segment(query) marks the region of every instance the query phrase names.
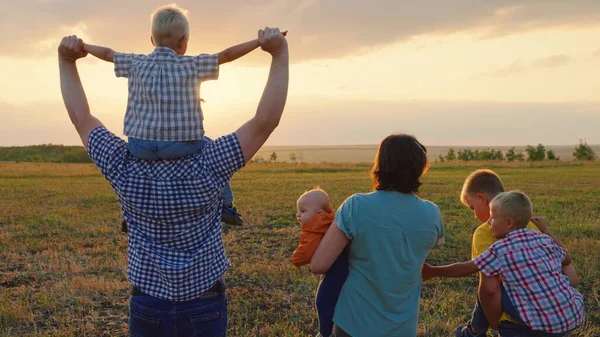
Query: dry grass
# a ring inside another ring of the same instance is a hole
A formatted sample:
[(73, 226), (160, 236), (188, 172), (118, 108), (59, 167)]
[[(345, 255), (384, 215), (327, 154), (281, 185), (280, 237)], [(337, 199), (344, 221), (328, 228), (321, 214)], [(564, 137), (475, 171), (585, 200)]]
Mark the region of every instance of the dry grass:
[[(128, 283), (126, 279), (126, 237), (120, 233), (120, 209), (116, 196), (94, 166), (73, 164), (0, 164), (0, 336), (112, 336), (127, 335), (127, 319)], [(368, 165), (322, 164), (250, 165), (235, 176), (232, 182), (238, 206), (249, 224), (241, 228), (224, 228), (225, 245), (232, 267), (227, 273), (230, 319), (229, 336), (313, 336), (318, 329), (313, 301), (317, 279), (306, 269), (295, 269), (289, 261), (296, 244), (299, 228), (294, 219), (296, 198), (306, 189), (319, 185), (328, 191), (336, 207), (352, 193), (369, 191)], [(531, 196), (536, 214), (547, 215), (554, 231), (571, 250), (582, 281), (581, 290), (586, 299), (587, 321), (572, 335), (578, 337), (600, 336), (600, 219), (600, 164), (563, 164), (529, 167), (524, 164), (493, 164), (509, 189), (519, 188)], [(470, 236), (477, 223), (470, 211), (460, 204), (458, 196), (463, 179), (476, 167), (491, 167), (484, 163), (435, 165), (426, 177), (422, 195), (438, 204), (442, 209), (447, 234), (445, 247), (432, 252), (429, 260), (439, 263), (467, 260), (470, 252)], [(420, 336), (449, 336), (455, 327), (468, 318), (474, 301), (476, 278), (432, 280), (423, 286), (420, 317)]]

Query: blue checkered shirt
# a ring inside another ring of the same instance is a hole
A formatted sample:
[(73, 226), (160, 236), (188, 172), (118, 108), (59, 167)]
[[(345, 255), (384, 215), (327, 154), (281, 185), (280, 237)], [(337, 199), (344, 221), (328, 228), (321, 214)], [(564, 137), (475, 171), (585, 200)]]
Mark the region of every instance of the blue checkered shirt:
[(244, 158), (236, 134), (226, 135), (208, 144), (195, 155), (171, 160), (147, 161), (138, 159), (128, 152), (125, 142), (103, 127), (98, 127), (89, 135), (88, 153), (117, 194), (121, 204), (123, 215), (128, 225), (128, 261), (127, 276), (131, 283), (147, 294), (170, 301), (184, 301), (196, 298), (220, 279), (229, 265), (223, 246), (221, 228), (222, 190), (235, 172), (244, 166)]
[(124, 134), (129, 137), (148, 140), (161, 141), (177, 141), (198, 140), (202, 139), (204, 132), (199, 90), (201, 81), (217, 79), (219, 73), (218, 54), (209, 55), (203, 54), (196, 56), (179, 56), (169, 47), (156, 47), (153, 53), (148, 55), (115, 53), (114, 58), (115, 73), (117, 77), (128, 77), (128, 100), (124, 125)]

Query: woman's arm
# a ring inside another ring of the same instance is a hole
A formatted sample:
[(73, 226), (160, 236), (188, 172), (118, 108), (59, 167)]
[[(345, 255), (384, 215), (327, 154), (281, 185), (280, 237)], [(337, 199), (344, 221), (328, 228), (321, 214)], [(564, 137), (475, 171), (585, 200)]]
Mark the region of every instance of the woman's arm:
[(350, 241), (346, 236), (346, 234), (339, 229), (335, 220), (334, 220), (314, 253), (310, 264), (312, 272), (316, 274), (325, 274)]

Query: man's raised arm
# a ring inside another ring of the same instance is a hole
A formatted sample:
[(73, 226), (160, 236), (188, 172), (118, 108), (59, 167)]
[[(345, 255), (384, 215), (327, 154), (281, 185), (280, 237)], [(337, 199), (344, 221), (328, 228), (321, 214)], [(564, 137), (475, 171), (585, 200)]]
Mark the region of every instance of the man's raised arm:
[(58, 48), (58, 53), (60, 77), (61, 91), (64, 103), (70, 118), (81, 138), (83, 145), (87, 150), (89, 134), (97, 127), (102, 126), (102, 123), (91, 114), (85, 93), (75, 63), (77, 59), (84, 57), (88, 54), (83, 51), (83, 41), (75, 36), (68, 36), (63, 38)]
[(255, 116), (238, 129), (235, 133), (239, 140), (243, 153), (245, 162), (248, 162), (256, 153), (265, 142), (278, 125), (286, 103), (289, 78), (289, 58), (287, 41), (278, 28), (267, 28), (258, 32), (258, 38), (262, 49), (272, 55), (272, 60), (268, 80), (256, 112)]

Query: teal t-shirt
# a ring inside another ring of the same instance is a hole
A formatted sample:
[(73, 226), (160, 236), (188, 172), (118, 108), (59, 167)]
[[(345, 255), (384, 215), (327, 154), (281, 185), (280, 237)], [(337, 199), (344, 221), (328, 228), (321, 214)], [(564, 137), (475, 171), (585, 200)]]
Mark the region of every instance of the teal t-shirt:
[(417, 195), (386, 191), (377, 191), (369, 193), (352, 195), (338, 208), (335, 218), (338, 227), (350, 239), (349, 256), (349, 274), (340, 294), (336, 307), (333, 321), (348, 334), (358, 337), (397, 336), (405, 337), (417, 335), (418, 316), (422, 266), (430, 250), (442, 241), (444, 232), (439, 207), (430, 201), (420, 199)]

